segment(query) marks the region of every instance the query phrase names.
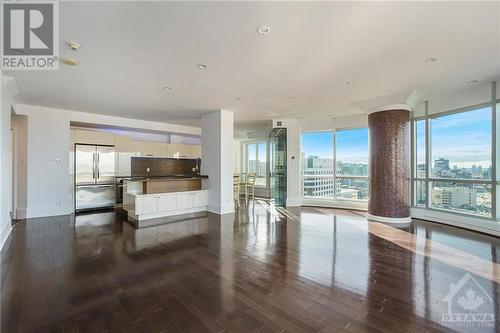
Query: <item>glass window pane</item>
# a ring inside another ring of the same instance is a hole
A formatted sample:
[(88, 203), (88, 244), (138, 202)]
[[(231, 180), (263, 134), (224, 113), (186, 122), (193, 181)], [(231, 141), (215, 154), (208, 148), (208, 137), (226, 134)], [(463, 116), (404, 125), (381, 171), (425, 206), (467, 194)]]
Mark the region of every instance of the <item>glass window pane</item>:
[(425, 207), (426, 195), (426, 188), (425, 181), (415, 181), (414, 183), (415, 189), (414, 187), (415, 193), (415, 206), (420, 207)]
[(343, 130), (336, 132), (336, 163), (337, 175), (354, 176), (368, 176), (368, 128), (358, 128), (360, 129)]
[(368, 200), (368, 180), (366, 179), (341, 178), (337, 178), (337, 183), (336, 198), (346, 199), (363, 200)]
[(256, 144), (248, 144), (247, 147), (247, 163), (248, 161), (247, 168), (247, 172), (250, 173), (256, 173), (257, 168), (256, 151)]
[(416, 178), (425, 178), (426, 157), (425, 136), (425, 120), (415, 120), (415, 156), (416, 166), (415, 170), (416, 174), (415, 173)]
[(302, 161), (303, 187), (303, 192), (304, 196), (315, 197), (334, 197), (333, 168), (333, 132), (315, 132), (311, 133), (302, 133)]
[(431, 194), (430, 203), (432, 208), (444, 209), (464, 213), (477, 215), (485, 217), (491, 217), (492, 197), (491, 188), (491, 184), (479, 184), (451, 182), (438, 182), (430, 183), (431, 189)]
[(433, 165), (431, 173), (432, 177), (437, 178), (491, 179), (491, 148), (492, 136), (491, 115), (492, 109), (489, 107), (466, 112), (431, 119), (431, 149)]
[(258, 158), (257, 168), (256, 173), (257, 173), (257, 177), (255, 182), (256, 186), (266, 186), (266, 180), (267, 152), (267, 146), (266, 142), (262, 142), (257, 144)]

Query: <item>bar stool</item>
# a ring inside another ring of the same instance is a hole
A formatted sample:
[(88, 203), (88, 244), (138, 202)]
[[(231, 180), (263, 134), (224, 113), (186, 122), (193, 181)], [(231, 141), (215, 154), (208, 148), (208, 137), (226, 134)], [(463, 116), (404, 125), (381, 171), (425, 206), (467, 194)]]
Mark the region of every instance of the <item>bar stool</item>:
[(240, 177), (238, 174), (234, 174), (233, 177), (233, 196), (235, 201), (236, 199), (236, 206), (239, 207), (240, 207)]
[(248, 204), (249, 193), (250, 195), (251, 193), (252, 198), (255, 199), (255, 189), (256, 173), (249, 173), (246, 175), (245, 188), (245, 199)]

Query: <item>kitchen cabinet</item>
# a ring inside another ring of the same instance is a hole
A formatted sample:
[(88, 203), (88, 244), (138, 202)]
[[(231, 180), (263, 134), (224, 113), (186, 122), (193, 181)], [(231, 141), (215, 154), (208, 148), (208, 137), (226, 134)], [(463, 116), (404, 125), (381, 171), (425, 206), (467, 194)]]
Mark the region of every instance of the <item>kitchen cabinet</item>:
[(115, 134), (100, 131), (83, 129), (79, 129), (75, 128), (73, 133), (73, 137), (74, 143), (88, 144), (103, 145), (115, 145)]
[(177, 209), (177, 194), (175, 193), (167, 193), (158, 196), (158, 211), (160, 212), (169, 211)]
[(201, 158), (201, 146), (199, 145), (174, 144), (173, 144), (168, 144), (168, 157), (187, 158)]
[(167, 145), (166, 143), (157, 142), (141, 141), (139, 142), (141, 156), (146, 157), (166, 157), (168, 152)]
[(137, 215), (146, 214), (156, 213), (158, 210), (158, 197), (156, 196), (139, 196), (137, 197), (136, 198), (135, 211)]
[(139, 219), (147, 219), (149, 214), (152, 217), (158, 217), (163, 216), (162, 213), (166, 216), (185, 213), (188, 211), (205, 211), (208, 204), (208, 190), (201, 190), (199, 191), (193, 191), (140, 195), (135, 195), (135, 216), (139, 217)]

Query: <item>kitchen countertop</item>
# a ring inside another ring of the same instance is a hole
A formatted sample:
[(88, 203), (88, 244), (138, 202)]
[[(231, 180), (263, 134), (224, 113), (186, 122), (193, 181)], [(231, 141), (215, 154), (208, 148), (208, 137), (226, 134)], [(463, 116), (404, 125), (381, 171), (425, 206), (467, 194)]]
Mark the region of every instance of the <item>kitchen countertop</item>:
[(123, 177), (119, 177), (124, 179), (125, 180), (134, 181), (170, 181), (198, 179), (208, 179), (208, 175), (173, 175), (169, 176), (143, 176)]

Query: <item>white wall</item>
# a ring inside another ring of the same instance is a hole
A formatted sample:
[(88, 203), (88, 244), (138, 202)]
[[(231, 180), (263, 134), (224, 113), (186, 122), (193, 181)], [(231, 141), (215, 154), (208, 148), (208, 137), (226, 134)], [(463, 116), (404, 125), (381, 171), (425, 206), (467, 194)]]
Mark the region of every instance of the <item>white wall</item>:
[(367, 114), (358, 114), (350, 116), (334, 118), (325, 116), (326, 117), (310, 117), (301, 119), (301, 131), (325, 131), (329, 130), (338, 129), (360, 127), (368, 127), (368, 119)]
[(10, 233), (11, 229), (11, 222), (10, 213), (12, 209), (12, 151), (11, 128), (11, 108), (15, 107), (14, 95), (17, 89), (14, 79), (0, 74), (1, 86), (1, 92), (0, 136), (1, 143), (0, 178), (0, 248), (2, 248)]
[(27, 199), (27, 117), (14, 115), (12, 116), (13, 148), (13, 201), (14, 215), (16, 219), (22, 219), (26, 217)]
[(202, 131), (198, 128), (138, 120), (93, 114), (22, 104), (17, 104), (16, 113), (28, 117), (28, 140), (27, 188), (28, 192), (26, 216), (30, 218), (37, 217), (69, 214), (73, 212), (72, 195), (73, 190), (70, 177), (70, 122), (97, 124), (151, 130), (200, 135)]
[[(273, 121), (273, 128), (279, 127), (283, 127), (287, 129), (287, 195), (286, 206), (300, 206), (302, 197), (301, 180), (301, 172), (300, 168), (301, 158), (301, 121), (298, 119), (278, 119)], [(277, 121), (282, 121), (282, 126), (277, 126)]]
[(233, 191), (233, 113), (228, 111), (221, 110), (208, 113), (202, 116), (202, 168), (201, 173), (209, 176), (207, 183), (210, 191), (209, 197), (208, 210), (221, 215), (234, 212)]

